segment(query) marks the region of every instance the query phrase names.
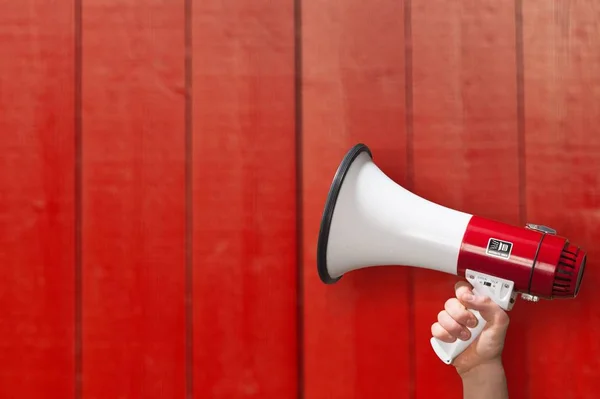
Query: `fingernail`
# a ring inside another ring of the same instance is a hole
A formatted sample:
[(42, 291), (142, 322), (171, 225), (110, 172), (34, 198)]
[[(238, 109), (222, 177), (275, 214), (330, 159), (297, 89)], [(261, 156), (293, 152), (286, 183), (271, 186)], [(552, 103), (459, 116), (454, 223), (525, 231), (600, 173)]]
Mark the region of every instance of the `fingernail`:
[(472, 319), (469, 319), (467, 325), (472, 328), (476, 326), (477, 323), (476, 320)]
[(464, 300), (468, 301), (472, 301), (474, 298), (475, 297), (471, 294), (465, 294), (463, 297)]
[(469, 338), (469, 334), (465, 331), (462, 331), (460, 334), (461, 339), (466, 340)]

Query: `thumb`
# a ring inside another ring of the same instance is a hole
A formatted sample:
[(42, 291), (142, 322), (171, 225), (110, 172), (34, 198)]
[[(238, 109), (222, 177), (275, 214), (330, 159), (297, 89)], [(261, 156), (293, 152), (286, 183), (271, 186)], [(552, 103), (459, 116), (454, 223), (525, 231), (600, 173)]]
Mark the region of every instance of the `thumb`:
[(479, 311), (482, 317), (487, 322), (491, 324), (505, 325), (508, 324), (508, 316), (504, 310), (489, 297), (476, 295), (471, 290), (467, 290), (461, 294), (460, 300), (466, 308)]

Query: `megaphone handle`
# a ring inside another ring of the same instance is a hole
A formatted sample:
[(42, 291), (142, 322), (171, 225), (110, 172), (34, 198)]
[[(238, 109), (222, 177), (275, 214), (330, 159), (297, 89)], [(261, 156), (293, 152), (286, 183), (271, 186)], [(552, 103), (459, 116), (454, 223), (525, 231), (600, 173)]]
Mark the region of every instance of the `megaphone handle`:
[[(512, 309), (516, 294), (513, 290), (514, 288), (514, 282), (473, 270), (467, 269), (465, 273), (467, 281), (474, 287), (472, 291), (475, 296), (488, 296), (497, 304), (502, 308), (507, 311)], [(435, 353), (444, 363), (449, 364), (474, 342), (486, 326), (486, 322), (477, 310), (469, 309), (475, 316), (478, 322), (476, 327), (472, 328), (468, 328), (471, 333), (471, 337), (465, 341), (458, 339), (452, 343), (447, 343), (439, 340), (434, 337), (431, 338), (431, 344)]]
[[(468, 328), (471, 334), (470, 338), (467, 340), (462, 340), (458, 339), (451, 343), (444, 342), (434, 337), (431, 338), (431, 344), (435, 353), (445, 364), (451, 364), (454, 360), (457, 357), (469, 347), (474, 340), (480, 335), (486, 324), (486, 321), (477, 310), (469, 309), (475, 316), (478, 322), (475, 328)], [(474, 296), (479, 296), (477, 289), (473, 289)]]

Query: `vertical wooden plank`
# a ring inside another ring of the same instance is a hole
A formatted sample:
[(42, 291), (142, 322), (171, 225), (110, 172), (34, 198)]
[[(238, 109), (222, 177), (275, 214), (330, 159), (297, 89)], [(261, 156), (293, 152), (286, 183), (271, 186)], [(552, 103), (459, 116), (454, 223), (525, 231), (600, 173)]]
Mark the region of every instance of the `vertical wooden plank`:
[(16, 2), (0, 0), (0, 266), (0, 308), (2, 312), (0, 327), (0, 356), (3, 365), (0, 374), (0, 397), (39, 398), (49, 394), (66, 399), (74, 397), (74, 213), (74, 33), (73, 2), (55, 4), (34, 0)]
[(185, 249), (184, 44), (184, 8), (182, 2), (152, 1), (88, 1), (83, 3), (83, 344), (83, 394), (85, 398), (183, 398), (185, 393)]
[(213, 0), (193, 2), (193, 190), (194, 213), (193, 246), (194, 390), (196, 398), (294, 398), (297, 390), (296, 307), (296, 212), (294, 90), (294, 15), (293, 2)]
[(527, 165), (527, 216), (530, 221), (551, 226), (574, 243), (583, 246), (588, 252), (588, 264), (580, 294), (575, 300), (537, 302), (532, 318), (528, 350), (529, 366), (531, 374), (531, 397), (556, 398), (597, 398), (598, 373), (600, 354), (597, 332), (600, 328), (595, 287), (600, 281), (598, 270), (600, 227), (600, 136), (595, 130), (600, 121), (600, 107), (597, 94), (600, 88), (600, 4), (591, 0), (572, 2), (553, 2), (537, 1), (523, 2), (524, 43), (525, 53), (525, 120)]
[[(517, 101), (515, 35), (515, 11), (513, 2), (476, 1), (458, 2), (436, 1), (414, 1), (412, 21), (413, 30), (414, 112), (414, 134), (415, 192), (423, 197), (445, 206), (490, 218), (516, 224), (520, 223)], [(453, 287), (458, 278), (426, 270), (418, 270), (415, 274), (415, 316), (417, 363), (417, 398), (443, 397), (448, 398), (462, 398), (461, 382), (453, 367), (446, 366), (435, 356), (428, 341), (431, 336), (430, 328), (447, 299), (454, 295)], [(525, 325), (523, 304), (519, 302), (510, 316), (512, 321), (504, 357), (509, 381), (511, 398), (526, 397), (526, 377), (521, 352), (525, 348), (521, 336)], [(434, 381), (445, 381), (439, 384), (430, 384)]]
[(345, 153), (357, 142), (363, 142), (371, 148), (376, 163), (391, 177), (400, 183), (404, 183), (406, 162), (404, 38), (404, 2), (392, 0), (331, 2), (320, 0), (302, 0), (303, 84), (303, 174), (304, 234), (305, 330), (305, 397), (310, 399), (329, 398), (347, 398), (408, 397), (411, 388), (409, 335), (408, 272), (405, 268), (374, 268), (356, 271), (345, 276), (333, 286), (326, 286), (319, 280), (316, 269), (316, 247), (322, 210), (334, 173)]

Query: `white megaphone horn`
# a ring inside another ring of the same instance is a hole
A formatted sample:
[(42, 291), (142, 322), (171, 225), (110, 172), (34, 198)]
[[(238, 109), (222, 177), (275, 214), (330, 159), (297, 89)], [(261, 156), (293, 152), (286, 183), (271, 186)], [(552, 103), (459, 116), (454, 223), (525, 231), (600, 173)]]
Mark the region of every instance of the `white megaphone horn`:
[[(317, 268), (320, 279), (327, 284), (335, 283), (346, 273), (357, 269), (374, 266), (399, 265), (430, 269), (466, 278), (474, 287), (474, 295), (487, 295), (505, 310), (511, 310), (518, 292), (525, 300), (536, 301), (540, 299), (573, 298), (578, 294), (586, 263), (586, 252), (549, 228), (534, 224), (518, 227), (451, 209), (423, 199), (395, 183), (373, 163), (371, 151), (365, 144), (357, 144), (348, 151), (338, 168), (333, 180), (323, 212), (318, 241), (317, 256)], [(478, 319), (478, 325), (471, 329), (471, 339), (447, 343), (431, 338), (433, 350), (444, 363), (449, 364), (475, 340), (484, 328), (486, 322), (476, 310), (471, 310)]]

